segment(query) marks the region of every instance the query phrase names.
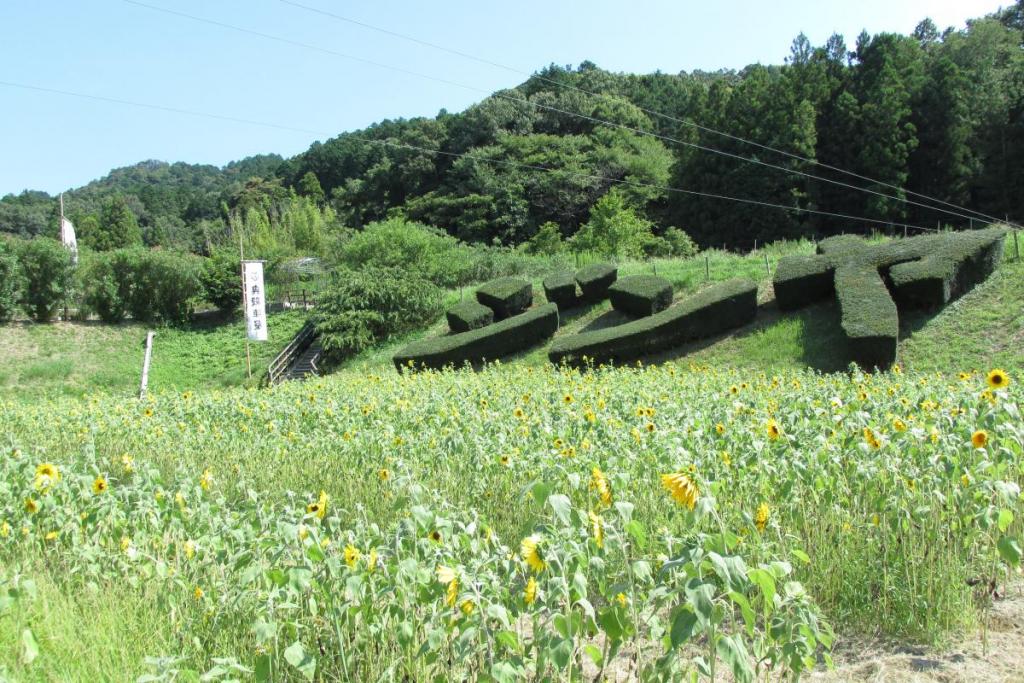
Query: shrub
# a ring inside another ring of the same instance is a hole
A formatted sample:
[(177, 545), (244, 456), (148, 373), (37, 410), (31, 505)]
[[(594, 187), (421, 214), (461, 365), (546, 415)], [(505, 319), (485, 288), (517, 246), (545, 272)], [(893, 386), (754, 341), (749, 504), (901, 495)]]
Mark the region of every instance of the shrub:
[(126, 304), (132, 319), (148, 322), (183, 323), (190, 319), (195, 303), (202, 291), (200, 279), (200, 263), (197, 257), (177, 252), (160, 250), (136, 250), (134, 256), (134, 273), (131, 294)]
[(664, 232), (663, 237), (669, 244), (671, 248), (671, 255), (677, 258), (690, 258), (697, 255), (699, 249), (694, 241), (684, 230), (674, 227), (669, 227)]
[(582, 293), (582, 299), (587, 302), (595, 302), (600, 301), (607, 297), (609, 287), (617, 280), (617, 268), (608, 264), (592, 264), (577, 271), (575, 278), (579, 285)]
[(573, 365), (584, 365), (588, 362), (601, 363), (629, 360), (674, 347), (690, 341), (711, 336), (742, 325), (754, 319), (757, 309), (757, 285), (752, 281), (739, 278), (720, 283), (657, 314), (618, 326), (555, 339), (549, 351), (549, 359), (554, 363), (566, 362)]
[(83, 264), (82, 282), (84, 306), (99, 316), (102, 321), (109, 323), (117, 323), (123, 320), (127, 312), (132, 296), (139, 260), (139, 250), (121, 250), (97, 253), (89, 258), (88, 262)]
[(418, 275), (405, 272), (397, 268), (385, 268), (373, 271), (340, 270), (333, 274), (331, 284), (320, 297), (313, 321), (329, 361), (336, 361), (364, 350), (373, 345), (430, 323), (441, 314), (443, 303), (443, 293), (440, 288)]
[(527, 281), (512, 277), (506, 277), (493, 280), (482, 285), (476, 290), (476, 297), (479, 302), (493, 310), (495, 320), (503, 320), (523, 312), (529, 308), (532, 302), (532, 285)]
[(540, 226), (536, 234), (531, 237), (528, 241), (524, 243), (523, 248), (527, 253), (537, 255), (555, 255), (563, 252), (565, 247), (559, 226), (553, 222), (546, 222)]
[(624, 278), (617, 281), (608, 290), (610, 301), (615, 310), (631, 315), (640, 317), (650, 315), (666, 309), (672, 304), (673, 287), (671, 282), (664, 278), (651, 275), (638, 275)]
[(524, 313), (473, 331), (416, 341), (395, 354), (392, 361), (399, 370), (410, 368), (418, 369), (425, 368), (440, 369), (450, 365), (461, 366), (467, 363), (476, 365), (524, 350), (551, 337), (558, 329), (558, 310), (556, 304), (548, 303)]
[(38, 237), (22, 243), (18, 251), (19, 269), (21, 273), (23, 286), (21, 293), (20, 303), (24, 311), (37, 322), (50, 321), (71, 294), (74, 270), (71, 253), (59, 241), (48, 238)]
[(453, 332), (464, 332), (483, 327), (494, 322), (494, 311), (489, 307), (475, 301), (467, 300), (456, 305), (447, 311), (446, 316), (449, 328)]
[(785, 257), (779, 262), (773, 282), (778, 306), (784, 310), (794, 309), (835, 294), (840, 304), (842, 329), (847, 341), (849, 358), (866, 368), (885, 368), (895, 362), (899, 328), (898, 307), (937, 307), (945, 304), (985, 278), (996, 268), (1001, 256), (1005, 231), (998, 227), (985, 230), (921, 236), (873, 245), (856, 236), (840, 235), (819, 242), (817, 255)]
[(577, 293), (577, 283), (572, 273), (564, 271), (545, 277), (542, 284), (547, 300), (557, 305), (560, 312), (576, 306), (579, 302), (579, 297)]
[(8, 321), (12, 319), (17, 308), (21, 287), (21, 275), (18, 264), (17, 256), (6, 246), (4, 242), (0, 242), (0, 322)]
[(241, 300), (241, 267), (240, 256), (233, 250), (222, 249), (216, 251), (204, 261), (200, 276), (205, 299), (223, 312), (228, 313), (232, 312), (239, 307)]

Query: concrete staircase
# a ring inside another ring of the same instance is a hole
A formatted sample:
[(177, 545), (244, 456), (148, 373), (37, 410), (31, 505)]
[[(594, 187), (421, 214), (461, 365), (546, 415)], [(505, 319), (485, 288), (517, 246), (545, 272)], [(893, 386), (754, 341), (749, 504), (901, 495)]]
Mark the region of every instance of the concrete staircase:
[(322, 354), (322, 348), (320, 344), (313, 324), (308, 320), (287, 346), (269, 365), (266, 380), (268, 384), (274, 385), (284, 381), (296, 379), (304, 379), (310, 376), (319, 376), (317, 364)]

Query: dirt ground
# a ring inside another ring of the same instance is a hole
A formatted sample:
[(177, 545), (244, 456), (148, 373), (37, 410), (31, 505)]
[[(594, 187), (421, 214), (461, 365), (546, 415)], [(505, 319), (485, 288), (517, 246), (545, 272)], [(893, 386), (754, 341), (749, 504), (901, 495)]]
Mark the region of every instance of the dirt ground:
[(938, 651), (924, 647), (902, 645), (894, 642), (841, 641), (834, 650), (835, 671), (815, 671), (806, 680), (834, 682), (963, 683), (1024, 683), (1024, 583), (1016, 583), (993, 607), (985, 646), (980, 633), (971, 634)]

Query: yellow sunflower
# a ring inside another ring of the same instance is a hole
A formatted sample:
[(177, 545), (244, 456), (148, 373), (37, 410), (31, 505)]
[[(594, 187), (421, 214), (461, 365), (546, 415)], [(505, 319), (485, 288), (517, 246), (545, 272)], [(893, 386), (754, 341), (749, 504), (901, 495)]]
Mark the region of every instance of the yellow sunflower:
[(984, 430), (977, 430), (972, 434), (971, 441), (973, 446), (978, 449), (983, 448), (987, 445), (989, 438), (988, 433)]
[(354, 569), (361, 556), (360, 551), (353, 544), (348, 544), (344, 549), (344, 560), (349, 567)]
[(591, 486), (598, 494), (601, 504), (607, 507), (611, 505), (613, 500), (611, 487), (605, 475), (599, 467), (592, 468)]
[(781, 430), (777, 423), (773, 420), (769, 420), (766, 425), (766, 431), (769, 439), (774, 441), (779, 439), (781, 435)]
[(603, 519), (595, 513), (591, 511), (588, 515), (591, 526), (591, 530), (596, 544), (599, 549), (604, 547), (604, 530)]
[(669, 492), (675, 501), (691, 510), (693, 510), (699, 497), (699, 490), (696, 484), (685, 474), (679, 472), (675, 473), (661, 475), (662, 486)]
[(526, 605), (531, 605), (536, 601), (538, 585), (535, 579), (532, 575), (527, 582), (524, 591), (524, 601)]
[(57, 483), (61, 480), (61, 474), (59, 468), (55, 465), (51, 463), (42, 463), (36, 467), (34, 482), (34, 487), (39, 491), (45, 493)]
[(765, 503), (761, 503), (756, 511), (754, 521), (759, 532), (764, 532), (770, 517), (770, 507)]
[(996, 368), (989, 372), (986, 379), (989, 387), (993, 389), (1001, 389), (1006, 387), (1009, 383), (1010, 379), (1007, 373), (1003, 369)]
[(543, 557), (541, 550), (542, 538), (538, 535), (531, 535), (522, 540), (520, 548), (520, 554), (522, 558), (534, 572), (539, 573), (546, 569), (547, 564)]
[(92, 490), (94, 494), (98, 495), (104, 493), (108, 488), (108, 484), (104, 477), (100, 476), (97, 476), (94, 481), (92, 485)]

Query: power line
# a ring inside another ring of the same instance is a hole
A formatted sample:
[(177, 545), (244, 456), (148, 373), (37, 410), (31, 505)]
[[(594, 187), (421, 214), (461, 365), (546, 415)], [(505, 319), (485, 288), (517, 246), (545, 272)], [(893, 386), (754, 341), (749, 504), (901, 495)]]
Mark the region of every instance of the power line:
[[(970, 220), (975, 217), (910, 200), (906, 198), (852, 185), (845, 182), (822, 177), (809, 173), (718, 149), (595, 117), (532, 101), (528, 99), (496, 93), (491, 94), (480, 88), (433, 76), (318, 46), (182, 12), (161, 7), (136, 0), (121, 0), (128, 4), (220, 27), (345, 59), (349, 59), (374, 66), (481, 93), (502, 99), (620, 129), (679, 145), (807, 178), (862, 192)], [(296, 6), (305, 8), (306, 6), (288, 2)]]
[[(682, 119), (635, 104), (639, 110), (647, 114), (729, 139), (806, 163), (863, 180), (946, 206), (973, 214), (969, 216), (946, 211), (956, 216), (974, 219), (982, 218), (999, 222), (999, 218), (893, 184), (803, 156), (708, 127), (687, 119)], [(279, 0), (281, 3), (338, 20), (487, 65), (584, 94), (597, 97), (601, 94), (563, 82), (460, 51), (348, 17), (290, 0)], [(879, 193), (874, 193), (942, 212), (939, 208)], [(846, 186), (867, 192), (871, 190), (854, 186)], [(828, 180), (815, 176), (808, 176), (822, 180)]]
[[(492, 158), (473, 154), (451, 152), (405, 143), (368, 138), (347, 132), (344, 137), (364, 143), (411, 150), (454, 158), (464, 158), (491, 164), (560, 174), (566, 176), (675, 193), (679, 193), (724, 201), (729, 201), (775, 209), (820, 215), (854, 221), (899, 227), (937, 233), (935, 229), (911, 224), (856, 216), (795, 206), (790, 206), (746, 198), (735, 197), (620, 178), (570, 171), (559, 168)], [(327, 135), (322, 131), (318, 131), (268, 122), (122, 99), (0, 80), (0, 85), (34, 91), (92, 100), (121, 105), (151, 109), (217, 120), (318, 135)]]

